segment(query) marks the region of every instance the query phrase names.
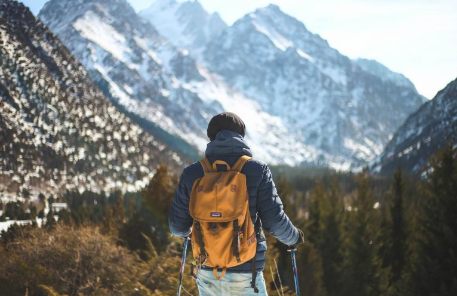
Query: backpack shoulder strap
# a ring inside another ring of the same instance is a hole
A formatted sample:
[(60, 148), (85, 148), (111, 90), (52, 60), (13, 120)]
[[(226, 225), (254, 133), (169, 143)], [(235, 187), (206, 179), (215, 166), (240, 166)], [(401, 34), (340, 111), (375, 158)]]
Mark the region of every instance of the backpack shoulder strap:
[(242, 155), (233, 166), (231, 170), (234, 171), (241, 172), (242, 169), (246, 162), (252, 158), (252, 157), (246, 155)]
[(206, 174), (210, 172), (212, 172), (214, 171), (212, 166), (211, 165), (210, 161), (206, 157), (204, 158), (199, 161), (203, 168), (204, 174)]

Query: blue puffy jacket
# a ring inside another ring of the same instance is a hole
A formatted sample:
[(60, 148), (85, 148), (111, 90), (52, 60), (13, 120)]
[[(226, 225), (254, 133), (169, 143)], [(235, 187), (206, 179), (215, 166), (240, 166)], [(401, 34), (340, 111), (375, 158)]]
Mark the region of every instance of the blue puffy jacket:
[[(246, 175), (249, 198), (249, 205), (252, 221), (258, 225), (258, 218), (260, 220), (262, 228), (266, 230), (283, 243), (287, 245), (292, 245), (299, 241), (299, 233), (284, 212), (282, 203), (275, 187), (269, 167), (265, 163), (251, 158), (244, 166), (241, 172)], [(172, 204), (169, 216), (169, 226), (173, 235), (183, 237), (190, 236), (193, 220), (189, 212), (189, 200), (193, 183), (204, 175), (203, 169), (198, 161), (184, 169)], [(228, 130), (222, 130), (217, 134), (216, 139), (208, 144), (205, 154), (212, 164), (216, 160), (222, 160), (233, 166), (239, 157), (243, 155), (252, 156), (250, 149), (246, 144), (242, 136), (235, 132)], [(265, 264), (265, 255), (267, 247), (264, 234), (260, 230), (257, 235), (257, 242), (256, 267), (258, 271), (262, 271)], [(227, 272), (251, 272), (251, 262), (247, 262), (241, 265), (227, 269)]]

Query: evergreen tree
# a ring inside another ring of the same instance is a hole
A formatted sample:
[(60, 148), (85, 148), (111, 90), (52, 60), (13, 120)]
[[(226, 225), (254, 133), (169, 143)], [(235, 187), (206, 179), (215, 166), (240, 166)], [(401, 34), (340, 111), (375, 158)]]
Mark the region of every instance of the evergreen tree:
[(319, 247), (319, 251), (322, 259), (323, 271), (323, 282), (329, 296), (338, 296), (341, 294), (343, 271), (344, 247), (342, 235), (342, 223), (344, 208), (340, 195), (340, 190), (338, 180), (335, 178), (332, 182), (329, 194), (325, 194), (326, 200), (324, 200), (325, 208), (322, 209), (323, 215), (321, 241)]
[(141, 259), (148, 261), (156, 250), (153, 246), (154, 252), (151, 253), (151, 248), (150, 243), (152, 246), (161, 244), (164, 245), (162, 241), (157, 241), (154, 243), (151, 239), (153, 236), (152, 228), (147, 218), (149, 214), (144, 211), (140, 211), (135, 213), (125, 224), (123, 224), (119, 231), (119, 237), (124, 245), (128, 247), (131, 250), (138, 252)]
[(35, 220), (37, 216), (37, 209), (35, 205), (33, 204), (32, 203), (29, 207), (30, 214), (30, 218), (32, 221), (36, 221)]
[(148, 185), (142, 192), (143, 198), (148, 209), (158, 218), (165, 224), (168, 219), (168, 215), (174, 195), (178, 182), (177, 178), (169, 173), (166, 165), (160, 165), (157, 170), (155, 174), (151, 180)]
[(62, 209), (58, 214), (59, 220), (58, 222), (63, 224), (72, 228), (75, 226), (75, 223), (73, 218), (71, 214), (72, 213), (65, 209)]
[(380, 295), (381, 291), (381, 271), (379, 259), (377, 255), (378, 242), (377, 223), (373, 207), (374, 203), (372, 197), (369, 184), (369, 178), (365, 171), (358, 176), (358, 184), (357, 195), (353, 203), (348, 228), (348, 249), (347, 260), (345, 270), (344, 295), (351, 296), (367, 296)]
[(391, 239), (392, 243), (390, 253), (390, 258), (391, 276), (389, 280), (389, 285), (393, 285), (401, 279), (404, 269), (407, 244), (407, 236), (404, 215), (405, 212), (404, 207), (404, 200), (405, 188), (404, 179), (400, 166), (394, 176), (393, 197), (393, 202), (391, 208), (391, 220), (392, 218)]
[(114, 223), (113, 210), (110, 208), (109, 207), (103, 217), (100, 228), (100, 233), (106, 235), (115, 234), (115, 228)]
[(308, 219), (306, 223), (306, 231), (308, 240), (317, 246), (321, 244), (322, 219), (322, 212), (321, 214), (322, 207), (322, 203), (327, 199), (326, 194), (323, 183), (319, 180), (316, 184), (316, 186), (312, 192), (310, 199), (308, 200), (308, 204), (309, 210)]
[[(39, 215), (41, 211), (45, 209), (46, 205), (46, 199), (45, 197), (41, 192), (38, 196), (39, 203), (40, 205), (38, 211), (39, 211), (38, 215)], [(38, 218), (42, 218), (44, 217), (40, 217)], [(44, 216), (44, 213), (43, 214)]]
[(294, 188), (287, 178), (280, 174), (275, 181), (276, 189), (277, 187), (277, 192), (282, 201), (284, 210), (287, 214), (290, 219), (296, 224), (298, 219), (297, 218), (297, 208), (295, 205), (296, 202), (295, 197), (296, 193)]
[(456, 217), (457, 211), (457, 150), (449, 145), (430, 160), (431, 167), (423, 188), (424, 206), (419, 222), (420, 234), (418, 243), (417, 258), (414, 270), (413, 281), (415, 289), (415, 295), (422, 296), (428, 295), (451, 296), (457, 295), (457, 221)]
[(54, 217), (54, 214), (52, 208), (50, 208), (48, 214), (46, 216), (46, 221), (45, 225), (48, 230), (53, 229), (57, 223)]
[[(308, 205), (309, 209), (308, 218), (306, 222), (305, 233), (307, 243), (299, 246), (297, 253), (297, 265), (299, 272), (301, 294), (313, 296), (326, 295), (326, 291), (323, 285), (323, 272), (322, 259), (320, 255), (320, 248), (322, 241), (322, 204), (326, 198), (326, 194), (323, 183), (318, 181), (308, 201)], [(293, 281), (293, 275), (291, 274), (291, 278)], [(292, 269), (291, 265), (288, 269)], [(288, 253), (287, 256), (291, 257)]]
[(44, 208), (40, 211), (39, 212), (37, 217), (41, 219), (45, 218), (44, 217)]
[[(322, 281), (323, 276), (322, 261), (321, 257), (314, 244), (310, 243), (306, 243), (298, 247), (297, 254), (297, 265), (299, 277), (300, 289), (301, 295), (308, 296), (322, 296), (327, 295)], [(289, 256), (289, 262), (290, 260), (290, 254)], [(292, 277), (293, 280), (293, 274)]]
[(106, 234), (114, 236), (118, 236), (119, 230), (127, 220), (126, 221), (125, 213), (124, 200), (123, 196), (116, 199), (115, 204), (111, 207), (107, 209), (105, 214), (102, 219), (101, 226), (100, 230), (102, 234)]

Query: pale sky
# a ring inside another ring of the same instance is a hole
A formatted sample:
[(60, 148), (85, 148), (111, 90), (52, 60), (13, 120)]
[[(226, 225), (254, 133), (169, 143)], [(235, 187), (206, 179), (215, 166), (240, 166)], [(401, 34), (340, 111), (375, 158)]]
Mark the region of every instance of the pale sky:
[[(377, 60), (392, 70), (403, 74), (413, 82), (420, 93), (429, 98), (433, 98), (436, 93), (457, 77), (457, 0), (325, 0), (321, 1), (313, 0), (198, 0), (208, 12), (218, 12), (229, 25), (247, 13), (274, 2), (285, 12), (301, 20), (311, 32), (318, 34), (328, 41), (330, 45), (351, 58), (363, 57)], [(155, 0), (128, 0), (137, 12), (150, 6)], [(36, 15), (47, 0), (23, 0), (22, 2), (30, 7)]]

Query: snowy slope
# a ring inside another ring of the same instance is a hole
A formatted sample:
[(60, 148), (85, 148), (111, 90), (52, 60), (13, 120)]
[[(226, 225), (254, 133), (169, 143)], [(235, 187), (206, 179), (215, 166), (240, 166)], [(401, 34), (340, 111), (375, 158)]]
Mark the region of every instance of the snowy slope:
[[(247, 123), (248, 130), (247, 139), (256, 156), (272, 163), (327, 165), (340, 169), (359, 168), (379, 155), (394, 132), (425, 99), (416, 92), (415, 87), (380, 65), (361, 65), (342, 55), (319, 36), (309, 32), (301, 22), (285, 14), (275, 4), (246, 15), (231, 26), (211, 35), (207, 32), (209, 16), (197, 1), (178, 3), (172, 0), (159, 0), (142, 14), (149, 22), (137, 15), (125, 0), (87, 0), (81, 3), (67, 0), (51, 0), (40, 13), (40, 18), (54, 30), (75, 56), (80, 59), (104, 93), (129, 114), (156, 125), (169, 134), (182, 138), (202, 152), (207, 141), (206, 126), (212, 115), (225, 110), (239, 113)], [(209, 41), (203, 52), (193, 47), (202, 35), (207, 37), (199, 45)], [(186, 48), (179, 50), (173, 43)], [(157, 31), (150, 22), (157, 26)]]
[(147, 20), (157, 29), (159, 33), (167, 38), (171, 43), (180, 48), (187, 49), (195, 56), (199, 56), (207, 43), (221, 33), (227, 26), (217, 13), (208, 14), (197, 0), (182, 2), (178, 2), (175, 0), (157, 0), (147, 9), (140, 12), (140, 16)]
[(158, 34), (152, 26), (138, 16), (125, 0), (91, 0), (80, 3), (68, 0), (54, 0), (47, 3), (38, 16), (58, 35), (63, 42), (88, 70), (91, 76), (106, 94), (128, 111), (158, 125), (161, 129), (185, 139), (194, 145), (201, 147), (205, 145), (205, 136), (204, 129), (207, 119), (222, 108), (218, 103), (208, 104), (192, 90), (189, 82), (202, 80), (196, 64), (185, 51), (178, 50)]
[(280, 117), (286, 127), (306, 144), (312, 146), (317, 150), (344, 160), (342, 163), (355, 167), (362, 165), (379, 154), (394, 132), (404, 121), (407, 117), (419, 107), (425, 99), (419, 95), (413, 85), (400, 79), (386, 68), (378, 69), (364, 67), (342, 55), (319, 36), (309, 32), (301, 22), (285, 14), (275, 4), (246, 15), (222, 32), (216, 39), (209, 43), (203, 55), (204, 63), (210, 70), (218, 74), (232, 87), (246, 96), (255, 99), (265, 111), (273, 115)]
[(391, 82), (401, 87), (405, 87), (415, 89), (415, 87), (411, 81), (403, 75), (399, 73), (394, 72), (389, 69), (375, 60), (371, 60), (359, 58), (353, 61), (365, 71), (380, 78), (384, 82)]
[(432, 100), (427, 102), (415, 113), (411, 115), (395, 134), (393, 138), (386, 147), (382, 155), (375, 160), (372, 165), (374, 171), (380, 171), (384, 173), (389, 173), (397, 169), (397, 165), (401, 165), (403, 169), (410, 171), (421, 172), (426, 169), (430, 157), (433, 153), (442, 148), (448, 143), (453, 145), (457, 145), (457, 79), (450, 83), (442, 90)]
[(145, 186), (159, 163), (167, 163), (175, 172), (183, 164), (183, 160), (165, 145), (142, 130), (138, 125), (134, 124), (113, 106), (92, 81), (83, 67), (54, 35), (20, 3), (8, 0), (0, 0), (0, 54), (2, 66), (0, 70), (0, 137), (2, 145), (0, 149), (0, 190), (2, 197), (36, 195), (40, 192), (46, 194), (54, 194), (73, 189), (98, 191), (119, 189), (124, 190), (137, 190)]
[[(186, 51), (177, 49), (165, 39), (148, 23), (136, 14), (125, 0), (87, 0), (82, 3), (66, 0), (52, 0), (45, 5), (39, 16), (59, 37), (88, 70), (91, 76), (111, 99), (122, 108), (140, 118), (155, 124), (171, 134), (181, 137), (203, 152), (207, 143), (206, 130), (208, 122), (213, 115), (223, 111), (232, 111), (241, 115), (247, 124), (247, 140), (254, 150), (255, 156), (271, 163), (299, 164), (305, 162), (315, 162), (323, 153), (304, 143), (286, 128), (280, 119), (265, 112), (257, 102), (234, 90), (207, 69), (193, 60)], [(340, 160), (324, 154), (329, 161), (338, 164)]]

